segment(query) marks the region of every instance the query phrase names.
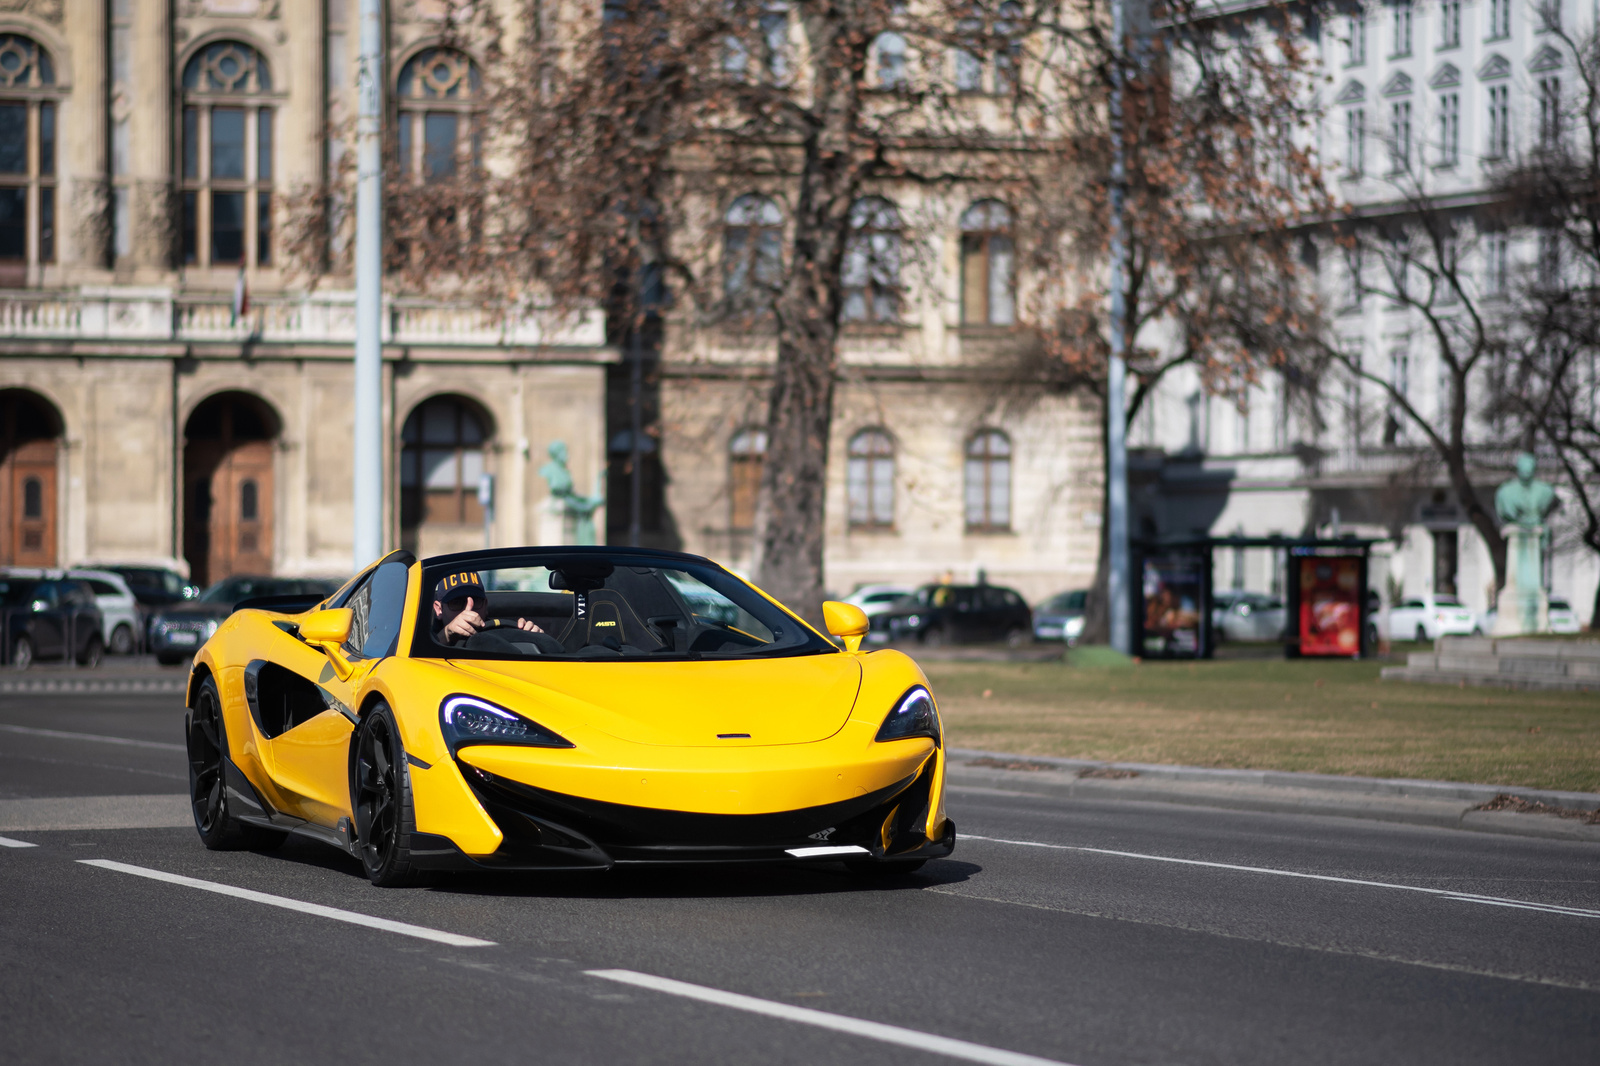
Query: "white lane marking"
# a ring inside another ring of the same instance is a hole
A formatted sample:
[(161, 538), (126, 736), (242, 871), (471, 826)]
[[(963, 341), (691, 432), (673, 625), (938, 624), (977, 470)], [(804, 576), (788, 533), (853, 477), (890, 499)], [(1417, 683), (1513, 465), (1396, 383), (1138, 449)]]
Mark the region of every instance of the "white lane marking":
[(33, 843), (0, 836), (0, 847), (11, 848), (27, 848), (39, 846)]
[(457, 947), (481, 947), (496, 946), (495, 942), (382, 918), (223, 884), (103, 859), (78, 860), (82, 864), (216, 893), (380, 930), (418, 938)]
[(1069, 1066), (1061, 1062), (891, 1025), (805, 1008), (628, 970), (612, 969), (585, 971), (586, 975), (721, 1006), (822, 1028), (990, 1066)]
[(0, 725), (0, 731), (59, 739), (69, 739), (82, 740), (126, 746), (175, 751), (187, 751), (186, 747), (180, 744), (140, 740), (120, 737), (36, 728), (12, 725)]
[(1426, 887), (1270, 868), (1259, 867), (1098, 848), (996, 838), (963, 833), (962, 839), (983, 841), (1020, 846), (1098, 854), (1119, 857), (1293, 878), (1414, 892), (1457, 901), (1486, 903), (1540, 910), (1587, 918), (1600, 918), (1600, 910), (1467, 893), (1458, 890)]

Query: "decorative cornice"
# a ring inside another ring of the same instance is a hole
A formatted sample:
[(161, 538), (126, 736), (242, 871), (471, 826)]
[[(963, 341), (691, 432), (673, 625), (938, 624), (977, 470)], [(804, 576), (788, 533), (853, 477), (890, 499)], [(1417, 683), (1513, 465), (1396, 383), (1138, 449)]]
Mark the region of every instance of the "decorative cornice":
[(1461, 78), (1459, 69), (1452, 64), (1447, 62), (1436, 71), (1429, 80), (1430, 87), (1437, 89), (1456, 86), (1460, 84)]
[(1512, 71), (1512, 65), (1504, 56), (1496, 54), (1489, 57), (1480, 67), (1478, 71), (1478, 78), (1485, 81), (1503, 79), (1509, 77)]
[(1396, 96), (1410, 94), (1413, 88), (1412, 80), (1405, 72), (1401, 71), (1395, 73), (1384, 85), (1381, 91), (1384, 96)]

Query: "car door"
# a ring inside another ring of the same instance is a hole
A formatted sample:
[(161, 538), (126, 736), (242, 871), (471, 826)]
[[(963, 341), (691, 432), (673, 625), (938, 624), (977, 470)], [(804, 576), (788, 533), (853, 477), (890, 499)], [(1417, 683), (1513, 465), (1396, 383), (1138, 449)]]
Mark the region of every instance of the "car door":
[(64, 646), (64, 616), (62, 601), (62, 590), (58, 582), (43, 582), (34, 591), (27, 627), (34, 644), (34, 653), (39, 659), (62, 657)]
[(1408, 598), (1390, 610), (1390, 640), (1411, 640), (1415, 633), (1417, 625), (1422, 616), (1423, 604), (1421, 600)]
[(968, 641), (983, 638), (983, 614), (977, 588), (971, 587), (958, 587), (949, 588), (949, 597), (945, 610), (945, 624), (952, 641)]
[(296, 675), (291, 679), (275, 676), (274, 682), (299, 690), (288, 705), (282, 731), (266, 741), (273, 779), (301, 803), (301, 817), (329, 827), (350, 814), (348, 750), (358, 707), (358, 694), (371, 671), (392, 652), (402, 624), (409, 567), (398, 561), (381, 564), (336, 605), (352, 609), (350, 637), (338, 651), (331, 654), (290, 637), (293, 647), (283, 647), (283, 658), (274, 662)]

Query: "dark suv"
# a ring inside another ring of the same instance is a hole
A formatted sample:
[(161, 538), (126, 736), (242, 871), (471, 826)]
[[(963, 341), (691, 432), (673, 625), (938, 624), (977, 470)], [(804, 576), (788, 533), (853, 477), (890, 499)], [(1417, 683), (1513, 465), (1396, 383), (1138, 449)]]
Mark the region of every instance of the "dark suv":
[(927, 646), (957, 643), (1004, 640), (1015, 648), (1032, 639), (1032, 616), (1026, 601), (1015, 590), (995, 585), (925, 585), (895, 603), (889, 610), (872, 618), (869, 643), (914, 639)]
[(150, 649), (162, 665), (173, 665), (193, 657), (194, 653), (216, 630), (221, 622), (243, 601), (260, 598), (289, 596), (301, 598), (308, 607), (337, 590), (341, 582), (316, 579), (244, 575), (235, 575), (218, 581), (193, 601), (175, 604), (152, 614), (149, 632)]
[(83, 580), (7, 575), (0, 575), (0, 655), (5, 663), (24, 670), (36, 660), (75, 658), (80, 665), (99, 666), (104, 649), (101, 633), (103, 619), (90, 586)]

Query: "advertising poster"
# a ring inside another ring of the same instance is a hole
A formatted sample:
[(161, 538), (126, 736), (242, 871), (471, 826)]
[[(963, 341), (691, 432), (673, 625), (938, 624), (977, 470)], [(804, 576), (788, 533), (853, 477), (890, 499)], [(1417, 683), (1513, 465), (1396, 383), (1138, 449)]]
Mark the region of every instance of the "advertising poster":
[(1204, 556), (1186, 553), (1146, 558), (1143, 570), (1143, 654), (1152, 656), (1197, 657), (1201, 654), (1200, 629)]
[(1312, 557), (1300, 559), (1300, 655), (1354, 657), (1360, 653), (1360, 559), (1356, 557)]

